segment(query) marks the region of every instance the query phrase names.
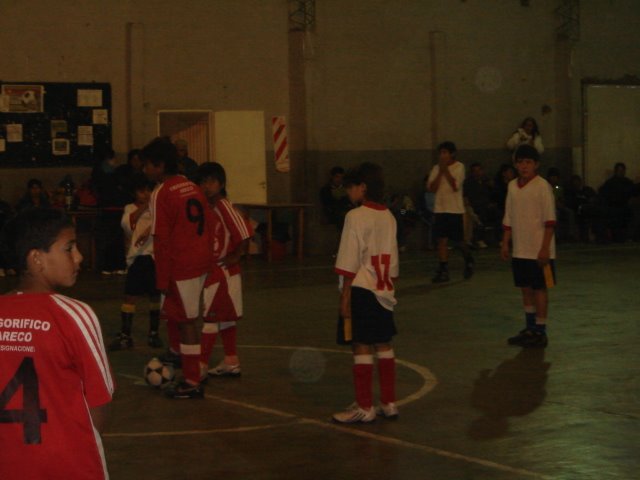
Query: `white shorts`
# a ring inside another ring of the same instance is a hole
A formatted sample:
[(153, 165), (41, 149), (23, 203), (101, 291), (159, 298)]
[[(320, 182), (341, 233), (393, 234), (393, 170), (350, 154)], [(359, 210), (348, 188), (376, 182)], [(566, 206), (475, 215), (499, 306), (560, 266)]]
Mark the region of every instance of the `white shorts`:
[(161, 308), (167, 319), (171, 321), (185, 321), (194, 320), (198, 318), (200, 314), (201, 301), (207, 273), (195, 278), (170, 282), (167, 294), (162, 296), (161, 301)]
[(235, 321), (242, 317), (243, 312), (242, 299), (242, 283), (240, 274), (230, 276), (226, 270), (224, 270), (224, 279), (206, 286), (204, 292), (205, 317), (209, 321), (222, 322)]

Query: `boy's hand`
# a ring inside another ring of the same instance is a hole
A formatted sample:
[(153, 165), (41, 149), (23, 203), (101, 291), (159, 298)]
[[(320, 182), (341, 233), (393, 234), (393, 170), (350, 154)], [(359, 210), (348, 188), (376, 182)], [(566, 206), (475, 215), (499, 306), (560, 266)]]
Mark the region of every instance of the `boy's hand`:
[(502, 244), (500, 253), (502, 260), (509, 260), (510, 256), (509, 246), (508, 242), (503, 242)]
[(539, 266), (543, 266), (549, 263), (550, 257), (550, 252), (548, 247), (542, 247), (539, 252), (538, 255), (537, 261)]
[(449, 162), (445, 159), (441, 158), (440, 160), (439, 158), (439, 167), (441, 172), (447, 171), (449, 166), (448, 163)]

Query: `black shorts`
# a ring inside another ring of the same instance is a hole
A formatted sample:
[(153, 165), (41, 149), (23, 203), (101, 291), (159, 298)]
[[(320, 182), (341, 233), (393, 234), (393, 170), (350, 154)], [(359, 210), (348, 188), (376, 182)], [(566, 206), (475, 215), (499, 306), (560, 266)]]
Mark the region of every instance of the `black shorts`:
[(356, 287), (351, 287), (351, 305), (352, 323), (351, 327), (352, 341), (346, 341), (344, 335), (344, 326), (343, 319), (339, 317), (337, 336), (337, 343), (342, 345), (354, 343), (369, 345), (384, 343), (389, 343), (394, 335), (397, 333), (393, 317), (393, 312), (383, 307), (378, 301), (374, 293), (367, 289)]
[(160, 293), (156, 287), (155, 263), (151, 255), (142, 255), (135, 258), (128, 270), (125, 283), (125, 295), (137, 296), (148, 295), (159, 295)]
[[(513, 258), (512, 261), (512, 267), (514, 282), (515, 286), (521, 288), (531, 288), (535, 290), (542, 290), (548, 288), (543, 269), (538, 264), (536, 260), (529, 259)], [(553, 279), (553, 284), (556, 284), (555, 263), (553, 259), (549, 263)]]
[(454, 242), (459, 242), (463, 241), (463, 214), (441, 213), (436, 213), (434, 217), (434, 225), (433, 230), (435, 239), (446, 238)]

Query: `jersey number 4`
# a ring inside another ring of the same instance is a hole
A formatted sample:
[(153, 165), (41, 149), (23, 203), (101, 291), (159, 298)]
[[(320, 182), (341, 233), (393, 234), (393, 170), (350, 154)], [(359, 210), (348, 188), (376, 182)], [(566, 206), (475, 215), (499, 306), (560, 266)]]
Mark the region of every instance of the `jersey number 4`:
[(380, 255), (375, 255), (371, 257), (371, 262), (375, 270), (377, 279), (377, 290), (393, 290), (393, 285), (390, 279), (390, 272), (391, 254), (382, 254)]
[[(24, 444), (41, 444), (41, 423), (47, 423), (47, 414), (46, 410), (40, 408), (38, 377), (34, 365), (33, 357), (25, 357), (18, 368), (15, 374), (0, 393), (0, 423), (23, 423)], [(22, 384), (23, 390), (22, 410), (11, 410), (5, 408), (9, 401), (16, 393)]]

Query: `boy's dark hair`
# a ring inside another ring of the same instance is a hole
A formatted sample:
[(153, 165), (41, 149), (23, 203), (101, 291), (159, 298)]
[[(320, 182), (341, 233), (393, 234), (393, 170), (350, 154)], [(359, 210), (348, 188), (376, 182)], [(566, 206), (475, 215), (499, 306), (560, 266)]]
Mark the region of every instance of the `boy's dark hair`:
[(222, 186), (221, 193), (223, 197), (227, 197), (226, 184), (226, 173), (222, 165), (216, 162), (205, 162), (199, 166), (197, 171), (196, 178), (198, 184), (199, 184), (208, 179), (213, 179), (218, 181)]
[(149, 180), (144, 174), (140, 173), (135, 173), (131, 178), (130, 184), (131, 188), (130, 194), (134, 194), (138, 191), (147, 189), (152, 190), (154, 189), (155, 183)]
[(451, 155), (455, 155), (457, 151), (456, 145), (453, 142), (449, 141), (444, 141), (438, 145), (437, 150), (438, 152), (443, 149), (449, 151)]
[(617, 162), (614, 166), (614, 171), (618, 169), (619, 168), (624, 168), (626, 171), (626, 164), (622, 162)]
[(365, 184), (367, 188), (366, 193), (366, 199), (372, 201), (380, 203), (384, 200), (384, 182), (382, 169), (379, 165), (369, 162), (365, 162), (357, 167), (348, 171), (345, 176), (344, 181), (344, 186), (347, 187), (354, 185), (358, 185)]
[(516, 161), (520, 159), (531, 159), (537, 162), (541, 161), (540, 160), (540, 156), (538, 152), (534, 147), (530, 145), (525, 144), (519, 146), (516, 150), (514, 156), (514, 160)]
[(334, 166), (330, 171), (330, 175), (333, 176), (337, 174), (344, 174), (345, 172), (345, 171), (342, 167), (338, 166)]
[(174, 175), (178, 173), (178, 155), (176, 147), (171, 141), (169, 137), (163, 136), (165, 137), (157, 137), (147, 144), (141, 151), (141, 157), (143, 161), (148, 161), (155, 166), (164, 165), (164, 173), (168, 175)]
[(47, 252), (63, 229), (75, 227), (72, 220), (60, 210), (49, 208), (29, 208), (22, 211), (5, 225), (1, 237), (1, 243), (2, 253), (9, 266), (21, 273), (27, 271), (27, 256), (31, 250), (41, 250)]
[(127, 155), (127, 163), (130, 164), (132, 160), (135, 156), (141, 156), (141, 149), (133, 149), (129, 151)]
[(39, 179), (33, 178), (27, 182), (27, 189), (31, 189), (33, 186), (37, 186), (41, 188), (43, 188), (43, 184), (42, 183)]

